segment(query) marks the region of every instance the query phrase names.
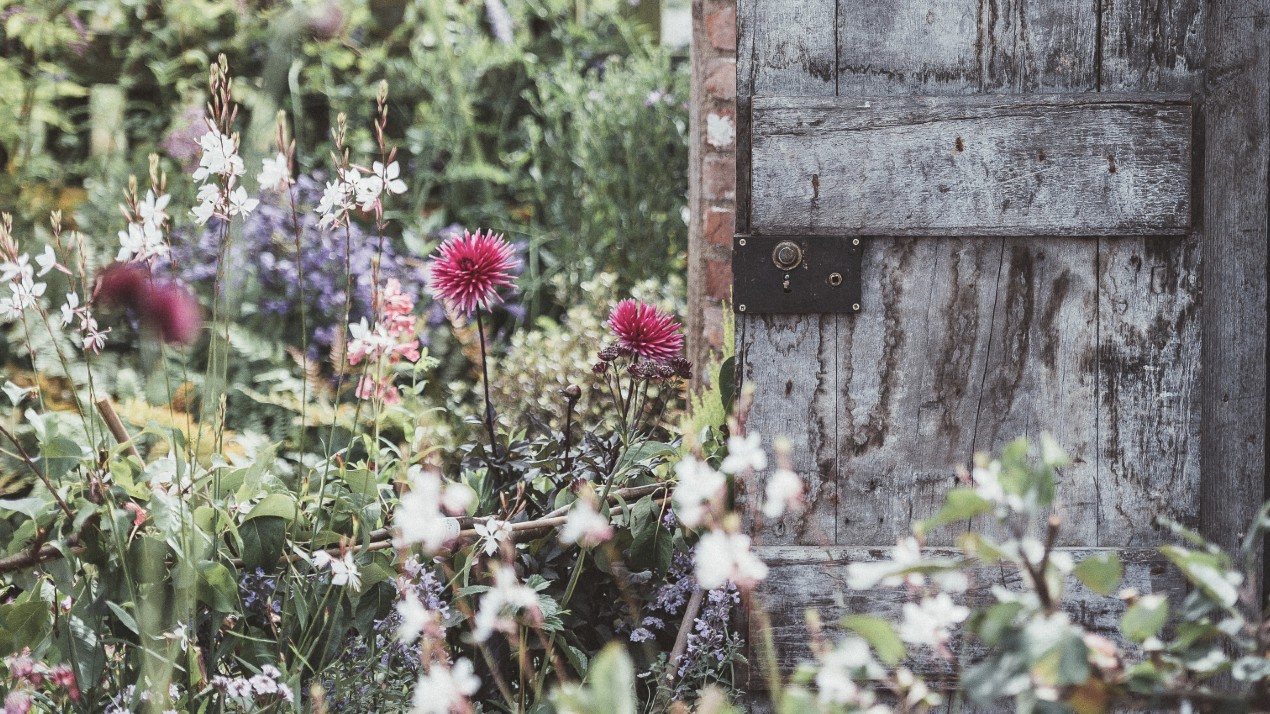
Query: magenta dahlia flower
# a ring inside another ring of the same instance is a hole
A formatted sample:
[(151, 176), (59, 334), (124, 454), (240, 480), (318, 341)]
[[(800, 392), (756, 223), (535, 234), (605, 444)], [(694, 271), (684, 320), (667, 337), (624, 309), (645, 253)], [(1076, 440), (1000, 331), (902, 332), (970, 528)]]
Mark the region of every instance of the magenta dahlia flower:
[(668, 360), (678, 357), (683, 347), (683, 337), (678, 323), (669, 315), (648, 304), (632, 299), (626, 299), (618, 303), (611, 312), (607, 325), (616, 337), (619, 343), (641, 357), (654, 360)]
[(496, 288), (514, 285), (512, 272), (517, 266), (513, 246), (491, 230), (482, 233), (479, 229), (475, 234), (464, 231), (463, 236), (448, 239), (440, 247), (430, 263), (429, 285), (432, 293), (452, 308), (469, 315), (478, 308), (488, 308), (492, 302), (501, 301)]

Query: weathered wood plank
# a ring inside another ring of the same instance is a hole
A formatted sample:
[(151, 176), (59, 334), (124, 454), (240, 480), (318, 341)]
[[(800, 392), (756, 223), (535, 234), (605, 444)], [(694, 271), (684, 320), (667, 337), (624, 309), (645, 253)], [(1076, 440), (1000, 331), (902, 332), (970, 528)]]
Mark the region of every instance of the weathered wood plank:
[(869, 239), (864, 256), (863, 312), (840, 318), (840, 460), (838, 544), (849, 545), (888, 545), (908, 531), (910, 521), (931, 516), (941, 505), (944, 493), (955, 484), (954, 465), (969, 462), (992, 321), (992, 306), (1000, 261), (1000, 242), (972, 239)]
[[(737, 352), (738, 380), (755, 391), (748, 423), (770, 443), (778, 436), (788, 437), (793, 445), (794, 470), (801, 475), (811, 495), (809, 506), (798, 519), (764, 525), (752, 519), (758, 515), (766, 474), (747, 474), (738, 486), (750, 526), (764, 543), (834, 543), (837, 505), (837, 401), (833, 398), (837, 365), (836, 322), (834, 318), (738, 315)], [(835, 0), (742, 0), (738, 5), (738, 114), (748, 116), (749, 99), (755, 94), (833, 95), (836, 88)], [(749, 177), (745, 139), (738, 142), (738, 230), (745, 230), (746, 193)]]
[[(976, 387), (984, 373), (995, 281), (1001, 256), (1000, 239), (958, 238), (868, 238), (865, 249), (863, 311), (839, 318), (840, 480), (839, 544), (887, 545), (908, 530), (909, 520), (931, 516), (953, 482), (955, 464), (969, 461), (978, 399)], [(981, 90), (982, 42), (997, 44), (977, 2), (946, 2), (931, 0), (839, 0), (839, 85), (843, 92), (885, 96), (945, 96)]]
[[(1155, 515), (1166, 515), (1194, 527), (1198, 521), (1200, 483), (1199, 438), (1201, 359), (1200, 320), (1200, 261), (1202, 244), (1206, 243), (1199, 230), (1182, 239), (1108, 238), (1098, 240), (1098, 445), (1097, 510), (1101, 545), (1143, 545), (1155, 540), (1149, 524)], [(1166, 4), (1136, 0), (1105, 0), (1102, 6), (1103, 37), (1100, 82), (1103, 88), (1119, 92), (1192, 92), (1198, 85), (1203, 59), (1203, 5), (1193, 0), (1171, 0)]]
[[(771, 547), (757, 550), (771, 570), (758, 595), (770, 616), (782, 671), (788, 672), (811, 657), (804, 614), (808, 607), (817, 611), (830, 634), (839, 631), (836, 624), (844, 615), (868, 612), (898, 623), (903, 604), (911, 598), (905, 587), (852, 590), (846, 582), (847, 565), (856, 562), (875, 562), (890, 559), (890, 549), (842, 547)], [(1117, 632), (1126, 605), (1119, 598), (1096, 595), (1075, 579), (1068, 578), (1063, 609), (1078, 623), (1098, 633), (1118, 641)], [(1115, 551), (1126, 567), (1122, 587), (1132, 587), (1143, 593), (1162, 592), (1174, 594), (1183, 593), (1183, 579), (1155, 549), (1121, 549)], [(996, 584), (1017, 592), (1028, 589), (1023, 575), (1010, 567), (982, 566), (971, 573), (971, 586), (962, 601), (976, 607), (992, 602), (991, 589)], [(936, 680), (952, 676), (952, 664), (925, 648), (918, 648), (908, 666)], [(1072, 549), (1062, 549), (1078, 562), (1107, 549)], [(973, 659), (984, 653), (979, 643), (971, 642), (966, 653)], [(956, 555), (957, 551), (929, 549), (924, 554), (934, 557)]]
[(1186, 233), (1190, 223), (1191, 111), (1187, 97), (1108, 97), (1097, 94), (1059, 95), (844, 99), (811, 102), (788, 98), (754, 98), (752, 117), (752, 231), (911, 236), (972, 235), (1154, 235)]
[(838, 93), (847, 96), (872, 96), (893, 94), (901, 87), (923, 87), (923, 93), (934, 95), (969, 93), (979, 90), (980, 67), (975, 48), (979, 30), (977, 3), (942, 0), (921, 0), (917, 2), (879, 2), (875, 0), (840, 0), (838, 14), (839, 42)]
[(747, 417), (748, 429), (760, 434), (769, 450), (775, 438), (785, 437), (791, 442), (792, 469), (802, 477), (807, 494), (807, 507), (798, 513), (770, 524), (763, 521), (760, 513), (767, 473), (743, 475), (738, 484), (738, 505), (746, 516), (746, 529), (764, 544), (790, 544), (827, 545), (836, 542), (836, 514), (839, 501), (836, 457), (838, 430), (835, 394), (837, 352), (835, 323), (833, 317), (771, 315), (758, 317), (746, 316), (739, 319), (740, 330), (737, 369), (744, 384), (753, 389), (753, 405)]
[[(1053, 434), (1073, 460), (1058, 476), (1056, 507), (1064, 519), (1060, 545), (1103, 546), (1098, 539), (1098, 510), (1090, 507), (1097, 492), (1097, 400), (1095, 375), (1097, 343), (1096, 241), (1056, 237), (1041, 241), (1007, 237), (1002, 244), (985, 369), (978, 392), (981, 402), (974, 424), (973, 450), (995, 452), (1019, 434), (1035, 439), (1045, 430)], [(994, 66), (985, 65), (985, 84), (1009, 87), (1019, 92), (1087, 93), (1096, 88), (1097, 26), (1096, 5), (1088, 2), (1040, 3), (1012, 0), (1000, 5), (999, 13), (1011, 19), (1001, 22), (1015, 40), (1011, 51)], [(995, 534), (993, 524), (981, 518), (974, 526)], [(1033, 93), (1018, 97), (1020, 101), (1034, 101), (1047, 96)]]
[(1201, 521), (1206, 534), (1229, 547), (1237, 543), (1266, 493), (1266, 447), (1267, 249), (1270, 202), (1270, 0), (1211, 2), (1207, 28), (1205, 113), (1208, 153), (1204, 167), (1203, 223), (1206, 239), (1202, 247), (1204, 297), (1201, 318), (1204, 361), (1201, 504)]

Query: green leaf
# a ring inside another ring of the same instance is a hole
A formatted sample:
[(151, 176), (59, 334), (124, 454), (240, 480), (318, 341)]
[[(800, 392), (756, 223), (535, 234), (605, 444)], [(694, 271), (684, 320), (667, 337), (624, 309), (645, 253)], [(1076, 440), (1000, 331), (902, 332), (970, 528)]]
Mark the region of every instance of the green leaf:
[(897, 635), (893, 626), (889, 621), (879, 617), (867, 615), (851, 615), (843, 618), (840, 622), (842, 627), (852, 630), (866, 641), (874, 650), (882, 662), (889, 666), (895, 666), (906, 656), (906, 650), (902, 641)]
[(50, 499), (34, 496), (24, 498), (0, 500), (0, 512), (5, 510), (23, 514), (32, 520), (37, 520), (46, 513), (52, 510), (54, 502)]
[(606, 646), (594, 660), (588, 673), (587, 683), (592, 695), (593, 711), (599, 714), (635, 714), (635, 670), (624, 647), (619, 643), (614, 642)]
[(987, 645), (994, 647), (998, 645), (1002, 638), (1013, 630), (1015, 619), (1023, 608), (1022, 603), (1014, 602), (996, 603), (975, 614), (972, 623), (972, 628)]
[(735, 357), (731, 356), (722, 362), (719, 369), (717, 382), (720, 393), (720, 398), (725, 414), (730, 414), (734, 403), (735, 391)]
[(124, 607), (110, 600), (106, 600), (106, 604), (120, 622), (129, 630), (135, 634), (140, 635), (140, 631), (135, 619)]
[(1108, 596), (1115, 592), (1123, 576), (1123, 566), (1117, 554), (1112, 552), (1098, 554), (1085, 559), (1075, 566), (1073, 573), (1079, 580), (1091, 590), (1100, 595)]
[(374, 473), (364, 469), (347, 469), (340, 476), (352, 494), (358, 498), (361, 504), (376, 499), (378, 491), (378, 481)]
[(282, 518), (271, 516), (264, 516), (248, 521), (240, 526), (239, 531), (243, 543), (241, 556), (245, 570), (252, 570), (258, 567), (271, 571), (284, 552), (286, 522)]
[(35, 650), (43, 639), (51, 624), (50, 604), (37, 599), (24, 602), (0, 605), (0, 654), (16, 654), (22, 647), (30, 647)]
[(271, 493), (254, 506), (244, 518), (243, 522), (262, 517), (276, 517), (288, 521), (294, 520), (296, 513), (296, 504), (289, 495), (281, 493)]
[(1160, 552), (1178, 567), (1187, 579), (1201, 591), (1224, 607), (1230, 608), (1238, 601), (1238, 595), (1236, 585), (1241, 578), (1238, 574), (1228, 570), (1227, 562), (1223, 556), (1191, 550), (1177, 546), (1160, 546)]
[(1168, 611), (1168, 602), (1165, 596), (1157, 594), (1144, 595), (1131, 605), (1125, 613), (1121, 622), (1121, 631), (1132, 641), (1140, 643), (1157, 634), (1166, 622)]
[(198, 596), (200, 600), (216, 611), (225, 613), (237, 611), (239, 603), (239, 596), (237, 583), (231, 571), (223, 564), (206, 560), (199, 563), (199, 583)]
[(919, 534), (923, 534), (936, 527), (947, 524), (970, 519), (992, 510), (993, 504), (980, 496), (971, 488), (955, 488), (947, 494), (944, 505), (936, 515), (931, 518), (917, 524), (916, 529)]

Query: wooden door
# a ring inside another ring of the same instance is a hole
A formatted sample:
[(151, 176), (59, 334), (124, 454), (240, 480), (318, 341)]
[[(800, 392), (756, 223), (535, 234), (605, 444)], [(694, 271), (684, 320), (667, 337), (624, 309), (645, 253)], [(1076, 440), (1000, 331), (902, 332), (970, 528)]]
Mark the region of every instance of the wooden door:
[[(887, 595), (849, 592), (844, 575), (848, 561), (882, 558), (913, 520), (931, 516), (955, 481), (953, 468), (1022, 434), (1052, 433), (1075, 460), (1059, 477), (1064, 548), (1115, 548), (1127, 565), (1127, 581), (1144, 591), (1179, 587), (1154, 550), (1167, 536), (1151, 523), (1157, 513), (1235, 540), (1263, 496), (1264, 474), (1267, 30), (1267, 0), (740, 0), (738, 15), (738, 241), (746, 236), (861, 237), (863, 249), (861, 310), (846, 314), (760, 314), (737, 312), (737, 379), (755, 389), (748, 427), (768, 438), (787, 436), (810, 497), (801, 517), (753, 527), (771, 571), (764, 593), (787, 664), (805, 655), (804, 608), (819, 607), (830, 624), (845, 610), (898, 611)], [(1079, 608), (1078, 617), (1097, 627), (1115, 628), (1118, 610), (1103, 603)], [(742, 486), (742, 499), (761, 499), (763, 473)]]

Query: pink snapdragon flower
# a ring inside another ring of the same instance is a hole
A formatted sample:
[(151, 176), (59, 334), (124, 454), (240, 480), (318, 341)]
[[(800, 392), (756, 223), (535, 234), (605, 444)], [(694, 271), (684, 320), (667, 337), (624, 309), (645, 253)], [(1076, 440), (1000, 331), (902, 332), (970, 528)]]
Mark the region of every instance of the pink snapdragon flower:
[(353, 366), (365, 361), (368, 366), (358, 383), (355, 393), (360, 400), (382, 400), (387, 406), (400, 402), (400, 395), (393, 383), (391, 366), (403, 360), (413, 363), (420, 358), (419, 343), (416, 333), (417, 320), (414, 314), (415, 301), (402, 291), (398, 279), (389, 279), (377, 293), (379, 315), (373, 327), (364, 319), (349, 326), (350, 341), (347, 350), (348, 362)]
[(468, 315), (480, 308), (488, 308), (493, 302), (502, 301), (496, 289), (513, 285), (514, 279), (512, 272), (517, 266), (514, 249), (502, 236), (489, 231), (482, 233), (479, 229), (475, 234), (465, 231), (463, 235), (448, 239), (440, 247), (431, 262), (429, 282), (431, 291), (451, 308)]

